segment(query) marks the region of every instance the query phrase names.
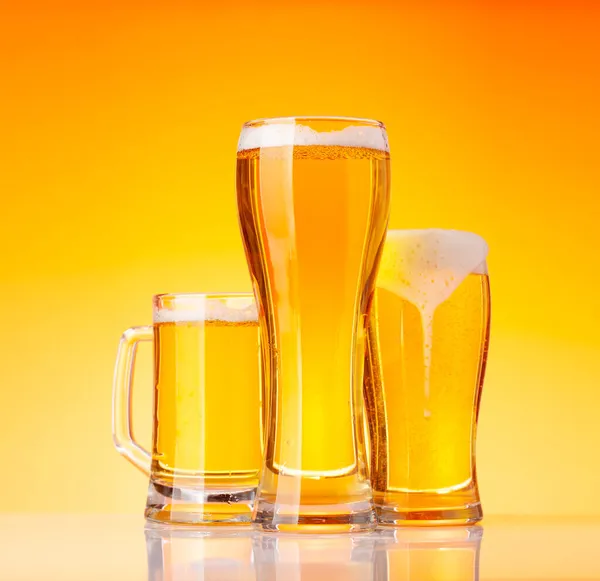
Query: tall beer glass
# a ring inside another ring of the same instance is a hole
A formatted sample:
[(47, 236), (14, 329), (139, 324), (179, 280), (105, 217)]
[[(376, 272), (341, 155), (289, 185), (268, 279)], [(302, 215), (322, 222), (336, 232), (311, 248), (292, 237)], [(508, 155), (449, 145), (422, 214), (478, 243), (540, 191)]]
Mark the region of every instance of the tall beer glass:
[(482, 518), (475, 466), (475, 443), (478, 412), (487, 356), (490, 318), (490, 294), (486, 260), (488, 250), (485, 241), (475, 234), (449, 230), (389, 230), (378, 275), (376, 295), (368, 326), (365, 386), (371, 446), (371, 478), (379, 520), (383, 524), (455, 524), (476, 522)]
[(385, 126), (375, 121), (336, 118), (281, 118), (245, 123), (240, 136), (237, 159), (237, 187), (239, 219), (260, 316), (261, 336), (269, 392), (264, 467), (252, 520), (265, 530), (290, 530), (303, 532), (317, 525), (321, 531), (349, 531), (372, 527), (374, 517), (371, 492), (366, 475), (364, 439), (362, 435), (363, 402), (361, 393), (366, 315), (372, 298), (374, 280), (388, 220), (390, 166)]
[[(124, 333), (119, 346), (113, 389), (113, 438), (118, 451), (150, 477), (145, 516), (150, 520), (169, 523), (249, 523), (262, 460), (261, 394), (258, 321), (254, 299), (251, 294), (166, 294), (154, 296), (153, 326), (131, 328)], [(131, 422), (131, 389), (137, 345), (141, 341), (152, 341), (154, 348), (154, 400), (152, 452), (146, 451), (133, 439)]]

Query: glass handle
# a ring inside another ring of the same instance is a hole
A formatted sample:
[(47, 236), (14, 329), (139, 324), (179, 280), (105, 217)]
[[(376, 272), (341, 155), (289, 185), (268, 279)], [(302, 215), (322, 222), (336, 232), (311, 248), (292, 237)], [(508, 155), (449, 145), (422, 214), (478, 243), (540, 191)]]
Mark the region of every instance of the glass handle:
[(135, 466), (145, 474), (150, 474), (151, 454), (134, 440), (132, 429), (132, 389), (135, 361), (139, 341), (153, 341), (153, 326), (144, 326), (131, 328), (124, 332), (120, 340), (114, 374), (113, 387), (112, 419), (113, 441), (118, 451)]

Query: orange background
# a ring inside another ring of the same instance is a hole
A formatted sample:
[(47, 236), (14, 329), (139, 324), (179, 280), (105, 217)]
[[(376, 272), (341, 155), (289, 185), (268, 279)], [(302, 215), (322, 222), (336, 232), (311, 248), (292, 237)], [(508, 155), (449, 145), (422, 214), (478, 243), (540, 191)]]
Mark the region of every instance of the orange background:
[[(145, 501), (146, 479), (115, 453), (110, 436), (111, 380), (118, 336), (127, 326), (150, 322), (153, 292), (250, 289), (237, 223), (234, 180), (236, 143), (242, 121), (257, 117), (301, 114), (350, 115), (382, 119), (389, 130), (393, 175), (392, 227), (451, 227), (477, 231), (489, 240), (493, 301), (492, 345), (480, 420), (477, 464), (486, 514), (600, 514), (599, 416), (600, 404), (600, 293), (597, 287), (600, 264), (600, 6), (597, 2), (536, 0), (413, 2), (369, 0), (174, 2), (119, 0), (76, 2), (0, 2), (0, 293), (3, 321), (0, 327), (2, 480), (5, 487), (2, 511), (141, 512)], [(148, 441), (151, 387), (150, 349), (142, 353), (136, 385), (136, 421), (141, 439)]]

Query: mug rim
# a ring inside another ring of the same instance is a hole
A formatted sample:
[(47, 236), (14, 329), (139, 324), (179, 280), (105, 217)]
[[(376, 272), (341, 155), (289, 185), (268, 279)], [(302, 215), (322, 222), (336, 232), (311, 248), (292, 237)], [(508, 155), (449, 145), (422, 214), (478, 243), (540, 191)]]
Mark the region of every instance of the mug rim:
[(216, 291), (214, 292), (180, 292), (158, 293), (153, 295), (153, 301), (156, 301), (167, 298), (177, 298), (179, 297), (192, 299), (193, 298), (206, 298), (210, 299), (227, 298), (231, 297), (236, 299), (237, 297), (244, 298), (250, 296), (255, 297), (252, 291), (243, 292), (239, 291), (231, 292), (222, 292)]
[(286, 123), (290, 124), (298, 122), (309, 122), (311, 121), (351, 123), (356, 123), (386, 129), (383, 122), (375, 119), (359, 117), (345, 116), (313, 116), (307, 115), (305, 116), (290, 116), (266, 117), (253, 119), (245, 122), (242, 127), (245, 128), (254, 127), (258, 125), (279, 124)]

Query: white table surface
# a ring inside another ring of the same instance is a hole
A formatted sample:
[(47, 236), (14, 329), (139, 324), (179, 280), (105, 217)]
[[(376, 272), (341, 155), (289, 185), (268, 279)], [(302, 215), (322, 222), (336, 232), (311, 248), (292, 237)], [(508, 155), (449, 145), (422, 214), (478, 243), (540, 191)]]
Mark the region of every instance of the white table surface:
[(396, 581), (581, 580), (600, 579), (600, 519), (489, 517), (482, 524), (482, 528), (389, 529), (369, 535), (329, 535), (315, 536), (265, 535), (245, 529), (159, 529), (146, 527), (142, 516), (118, 515), (32, 515), (0, 514), (0, 581), (7, 581), (122, 581), (320, 581)]

